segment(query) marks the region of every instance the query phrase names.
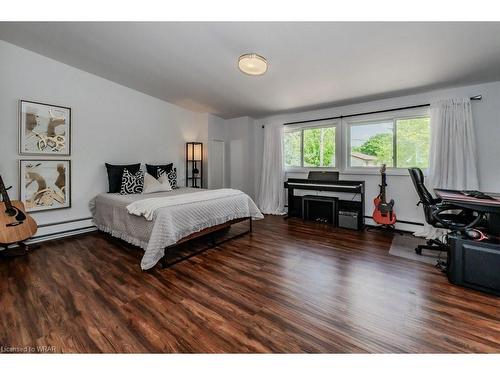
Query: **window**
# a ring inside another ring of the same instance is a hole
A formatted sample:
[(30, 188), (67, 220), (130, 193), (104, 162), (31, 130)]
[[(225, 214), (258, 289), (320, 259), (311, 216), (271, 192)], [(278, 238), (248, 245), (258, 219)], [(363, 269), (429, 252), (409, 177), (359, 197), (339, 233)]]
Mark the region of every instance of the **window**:
[(289, 170), (296, 168), (346, 168), (353, 173), (364, 168), (377, 168), (384, 163), (389, 168), (398, 168), (403, 169), (411, 167), (428, 168), (428, 162), (430, 143), (430, 120), (426, 111), (412, 112), (387, 112), (384, 117), (370, 119), (370, 117), (358, 118), (349, 118), (340, 123), (323, 121), (312, 126), (298, 126), (285, 128), (284, 139), (284, 159), (285, 167)]
[(397, 149), (396, 156), (398, 168), (406, 168), (411, 167), (428, 168), (428, 163), (430, 143), (430, 119), (428, 118), (414, 118), (400, 119), (396, 120), (396, 131)]
[(336, 129), (333, 124), (328, 126), (303, 128), (286, 130), (284, 136), (284, 158), (286, 167), (304, 167), (308, 168), (321, 167), (332, 168), (336, 166), (335, 154), (336, 152)]
[(294, 167), (301, 166), (302, 154), (302, 130), (298, 130), (294, 131), (286, 131), (284, 134), (284, 152), (285, 166), (292, 166)]
[(430, 130), (428, 117), (414, 117), (412, 118), (396, 118), (371, 122), (355, 123), (350, 124), (350, 129), (349, 146), (350, 154), (348, 159), (350, 167), (375, 167), (385, 163), (388, 167), (403, 168), (414, 167), (427, 168), (430, 142)]
[(385, 122), (358, 124), (351, 126), (351, 141), (350, 166), (359, 167), (366, 167), (377, 166), (385, 163), (389, 167), (393, 166), (393, 121)]

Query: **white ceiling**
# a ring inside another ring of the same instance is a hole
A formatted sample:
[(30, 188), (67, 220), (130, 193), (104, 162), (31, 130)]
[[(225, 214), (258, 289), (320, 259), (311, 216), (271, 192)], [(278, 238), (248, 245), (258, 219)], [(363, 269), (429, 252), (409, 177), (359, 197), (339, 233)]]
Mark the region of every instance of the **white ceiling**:
[[(466, 84), (500, 80), (500, 23), (281, 23), (277, 22), (269, 23), (127, 23), (115, 22), (93, 23), (2, 23), (0, 25), (0, 39), (17, 45), (191, 110), (207, 112), (226, 118), (243, 116), (260, 117), (289, 110), (305, 110), (358, 101), (412, 93), (424, 90)], [(264, 76), (252, 77), (240, 73), (236, 67), (239, 55), (255, 51), (269, 60), (269, 70)]]

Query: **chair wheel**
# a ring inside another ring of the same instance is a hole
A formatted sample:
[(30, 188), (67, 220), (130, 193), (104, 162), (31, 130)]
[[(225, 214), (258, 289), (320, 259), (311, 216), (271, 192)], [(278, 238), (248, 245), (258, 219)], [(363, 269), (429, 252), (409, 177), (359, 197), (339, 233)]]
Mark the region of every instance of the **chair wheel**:
[(422, 255), (422, 249), (418, 247), (416, 248), (415, 249), (415, 253), (418, 255)]

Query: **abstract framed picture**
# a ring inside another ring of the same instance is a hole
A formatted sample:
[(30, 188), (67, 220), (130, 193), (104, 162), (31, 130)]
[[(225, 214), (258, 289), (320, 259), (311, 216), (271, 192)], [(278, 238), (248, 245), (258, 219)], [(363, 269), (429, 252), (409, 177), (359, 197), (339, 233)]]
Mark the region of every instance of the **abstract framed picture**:
[(71, 207), (71, 164), (70, 160), (20, 160), (20, 196), (25, 205), (27, 212), (32, 212), (43, 211), (67, 208)]
[(46, 155), (69, 156), (71, 153), (71, 108), (41, 103), (23, 100), (20, 101), (19, 128), (19, 151), (20, 155)]

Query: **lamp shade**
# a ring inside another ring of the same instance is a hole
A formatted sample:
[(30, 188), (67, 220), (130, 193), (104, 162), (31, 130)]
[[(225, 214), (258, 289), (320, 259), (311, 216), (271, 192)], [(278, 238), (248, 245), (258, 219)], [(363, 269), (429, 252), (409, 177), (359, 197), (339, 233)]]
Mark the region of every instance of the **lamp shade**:
[(202, 144), (200, 143), (188, 143), (187, 146), (187, 160), (190, 161), (197, 161), (202, 160), (202, 154), (201, 152), (202, 148)]
[(246, 54), (240, 56), (238, 62), (238, 66), (240, 71), (248, 75), (257, 76), (262, 75), (266, 72), (268, 67), (267, 60), (263, 57), (259, 55), (254, 53)]

